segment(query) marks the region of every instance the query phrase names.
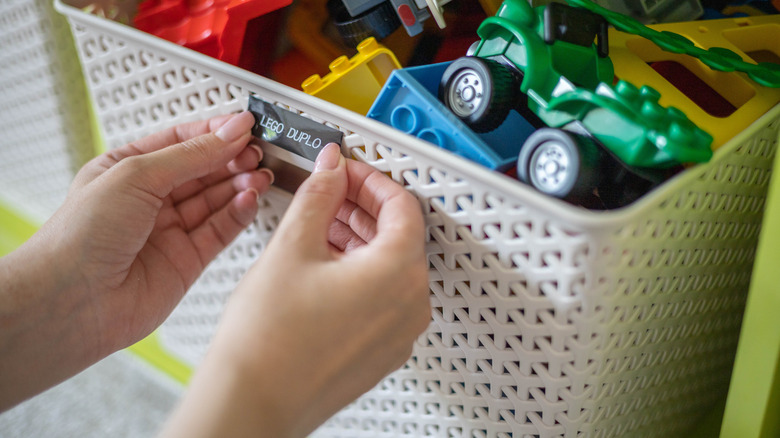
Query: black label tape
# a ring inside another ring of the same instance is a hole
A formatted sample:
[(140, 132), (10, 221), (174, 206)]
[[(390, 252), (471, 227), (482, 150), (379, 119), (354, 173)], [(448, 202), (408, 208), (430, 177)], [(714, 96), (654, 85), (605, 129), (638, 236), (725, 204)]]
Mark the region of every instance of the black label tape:
[(250, 95), (248, 109), (255, 117), (255, 124), (252, 130), (253, 135), (259, 138), (305, 158), (314, 161), (324, 146), (331, 142), (341, 144), (344, 134), (338, 130), (316, 122), (267, 102), (254, 96)]

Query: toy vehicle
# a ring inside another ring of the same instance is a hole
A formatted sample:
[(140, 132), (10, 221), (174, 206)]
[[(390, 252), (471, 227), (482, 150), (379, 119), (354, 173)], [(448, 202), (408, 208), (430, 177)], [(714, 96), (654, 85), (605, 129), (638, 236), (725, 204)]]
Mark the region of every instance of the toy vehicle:
[(372, 36), (381, 40), (403, 25), (409, 36), (413, 36), (422, 32), (424, 21), (433, 16), (439, 26), (443, 28), (445, 24), (441, 7), (451, 0), (329, 0), (327, 6), (329, 14), (339, 33), (347, 46), (355, 46), (361, 41)]
[(387, 81), (366, 116), (378, 120), (406, 133), (420, 138), (494, 170), (504, 172), (510, 170), (517, 159), (517, 138), (527, 138), (536, 129), (518, 113), (509, 114), (506, 121), (499, 127), (489, 132), (477, 133), (470, 129), (457, 117), (449, 111), (437, 97), (439, 81), (450, 62), (412, 67), (395, 70)]
[[(566, 196), (561, 196), (572, 203), (593, 209), (614, 208), (628, 204), (665, 180), (681, 168), (677, 166), (667, 169), (640, 169), (627, 166), (591, 142), (561, 134), (566, 132), (547, 129), (538, 129), (516, 111), (510, 112), (500, 126), (488, 132), (475, 132), (445, 106), (438, 98), (439, 83), (443, 73), (452, 62), (404, 68), (393, 72), (366, 116), (382, 122), (403, 132), (417, 137), (491, 169), (512, 175), (518, 159), (519, 145), (531, 138), (553, 138), (571, 146), (572, 139), (583, 141), (577, 145), (583, 148), (590, 147), (582, 156), (582, 174), (578, 180), (579, 184)], [(600, 188), (598, 196), (592, 194), (599, 175), (609, 175), (609, 183)]]
[[(711, 136), (700, 129), (679, 110), (658, 105), (659, 94), (650, 87), (637, 88), (622, 80), (613, 86), (614, 70), (608, 55), (607, 22), (603, 17), (586, 9), (555, 3), (533, 9), (525, 0), (505, 0), (495, 16), (487, 18), (477, 30), (481, 40), (470, 49), (468, 55), (453, 62), (443, 74), (440, 84), (439, 97), (449, 109), (475, 131), (486, 132), (500, 126), (511, 110), (516, 110), (539, 129), (518, 147), (517, 177), (548, 195), (570, 200), (577, 200), (596, 190), (608, 209), (624, 205), (667, 178), (672, 170), (684, 163), (706, 162), (711, 156)], [(628, 196), (623, 187), (639, 187)]]

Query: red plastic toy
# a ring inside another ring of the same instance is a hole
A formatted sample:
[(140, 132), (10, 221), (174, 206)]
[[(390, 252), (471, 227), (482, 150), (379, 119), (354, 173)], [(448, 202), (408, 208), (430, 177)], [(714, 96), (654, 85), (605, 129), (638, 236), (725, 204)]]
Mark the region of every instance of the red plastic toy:
[(290, 4), (293, 0), (145, 0), (140, 4), (138, 13), (134, 19), (134, 25), (138, 29), (237, 66), (241, 55), (241, 49), (249, 21)]

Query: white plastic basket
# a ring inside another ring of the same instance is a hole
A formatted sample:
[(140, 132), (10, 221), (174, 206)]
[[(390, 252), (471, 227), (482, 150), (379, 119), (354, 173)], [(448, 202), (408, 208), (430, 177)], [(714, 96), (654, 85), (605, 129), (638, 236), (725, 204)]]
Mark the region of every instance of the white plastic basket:
[[(586, 211), (546, 197), (518, 183), (381, 124), (269, 80), (57, 2), (57, 8), (70, 18), (95, 107), (109, 144), (115, 146), (173, 124), (243, 109), (249, 92), (345, 132), (344, 151), (390, 175), (418, 197), (425, 214), (433, 312), (430, 328), (418, 339), (410, 361), (319, 429), (316, 436), (559, 437), (682, 436), (727, 390), (780, 123), (779, 106), (719, 150), (710, 163), (693, 167), (626, 209), (607, 212)], [(265, 198), (257, 222), (214, 262), (159, 332), (165, 348), (194, 366), (201, 358), (227, 295), (269, 238), (291, 195), (277, 190)]]
[(51, 2), (43, 0), (3, 0), (0, 5), (0, 106), (0, 202), (36, 223), (43, 223), (63, 201), (74, 173), (94, 152), (86, 89), (67, 21), (53, 10)]

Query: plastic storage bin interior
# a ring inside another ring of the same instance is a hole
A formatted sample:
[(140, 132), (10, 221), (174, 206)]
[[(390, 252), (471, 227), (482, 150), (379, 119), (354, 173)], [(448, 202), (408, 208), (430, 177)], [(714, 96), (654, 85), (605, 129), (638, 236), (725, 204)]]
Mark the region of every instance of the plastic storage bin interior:
[(63, 201), (75, 172), (94, 152), (86, 88), (67, 21), (55, 12), (49, 0), (7, 0), (0, 3), (0, 122), (0, 202), (33, 223), (39, 224), (49, 217)]
[[(409, 362), (320, 428), (316, 436), (431, 436), (454, 437), (514, 436), (683, 436), (715, 402), (726, 397), (780, 123), (780, 107), (776, 107), (719, 150), (711, 162), (693, 167), (626, 209), (598, 213), (580, 209), (546, 197), (510, 179), (391, 128), (291, 88), (57, 2), (57, 7), (70, 19), (96, 111), (110, 147), (171, 125), (246, 108), (249, 92), (344, 132), (343, 151), (390, 175), (418, 197), (426, 217), (433, 314), (429, 329), (419, 338)], [(245, 233), (213, 263), (158, 333), (162, 349), (192, 366), (200, 360), (227, 294), (267, 241), (291, 195), (277, 190), (266, 197), (257, 224)]]

